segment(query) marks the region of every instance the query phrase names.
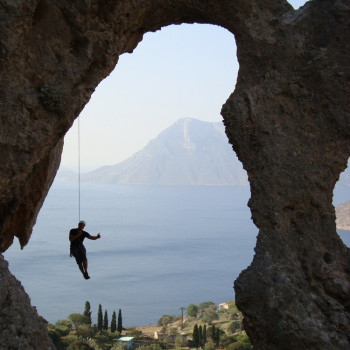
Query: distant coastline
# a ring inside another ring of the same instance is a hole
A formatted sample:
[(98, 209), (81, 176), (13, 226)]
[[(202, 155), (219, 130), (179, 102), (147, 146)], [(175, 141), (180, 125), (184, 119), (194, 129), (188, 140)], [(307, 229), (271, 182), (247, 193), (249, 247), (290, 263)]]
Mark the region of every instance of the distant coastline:
[(350, 231), (350, 200), (347, 201), (340, 204), (335, 207), (336, 211), (336, 225), (337, 229), (348, 231)]

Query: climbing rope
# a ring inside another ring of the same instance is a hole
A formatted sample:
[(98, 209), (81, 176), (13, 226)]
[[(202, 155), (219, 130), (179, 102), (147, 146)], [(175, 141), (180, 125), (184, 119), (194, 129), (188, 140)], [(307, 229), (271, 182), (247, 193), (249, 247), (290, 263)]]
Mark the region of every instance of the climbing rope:
[(80, 199), (81, 195), (80, 182), (80, 116), (78, 116), (78, 222), (80, 222), (80, 204), (81, 200)]

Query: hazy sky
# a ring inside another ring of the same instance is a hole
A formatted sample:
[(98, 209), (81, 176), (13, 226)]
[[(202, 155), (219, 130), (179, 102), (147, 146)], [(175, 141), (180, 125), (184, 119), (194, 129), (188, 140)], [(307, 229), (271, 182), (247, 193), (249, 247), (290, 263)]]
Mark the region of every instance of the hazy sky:
[[(132, 54), (125, 54), (120, 56), (118, 64), (112, 73), (98, 85), (90, 101), (85, 107), (80, 116), (80, 145), (81, 167), (82, 171), (90, 170), (104, 165), (115, 164), (129, 157), (144, 146), (161, 132), (180, 118), (191, 117), (206, 121), (222, 121), (220, 113), (221, 107), (234, 90), (238, 68), (234, 35), (219, 26), (197, 24), (193, 25), (184, 25), (170, 26), (154, 33), (147, 33)], [(68, 167), (74, 170), (78, 170), (78, 134), (76, 121), (66, 136), (61, 166)], [(295, 9), (304, 4), (305, 0), (290, 0)]]

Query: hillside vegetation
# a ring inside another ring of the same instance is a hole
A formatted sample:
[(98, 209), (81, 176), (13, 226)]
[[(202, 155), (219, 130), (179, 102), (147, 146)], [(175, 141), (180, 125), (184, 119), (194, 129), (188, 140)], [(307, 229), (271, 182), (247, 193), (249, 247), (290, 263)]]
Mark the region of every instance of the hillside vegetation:
[[(154, 337), (156, 331), (158, 339), (175, 348), (187, 347), (188, 348), (202, 348), (206, 350), (212, 350), (217, 348), (230, 350), (237, 349), (251, 349), (251, 345), (249, 339), (243, 329), (242, 321), (243, 317), (242, 313), (238, 310), (234, 302), (231, 301), (221, 304), (222, 308), (218, 311), (216, 303), (210, 302), (204, 302), (198, 305), (193, 304), (189, 304), (187, 308), (183, 310), (183, 314), (179, 315), (164, 315), (158, 320), (157, 325), (136, 328), (149, 337)], [(196, 340), (196, 327), (198, 330), (198, 340)]]
[(78, 350), (82, 349), (89, 350), (126, 350), (126, 344), (119, 341), (122, 336), (133, 337), (131, 350), (195, 349), (212, 350), (218, 349), (237, 350), (245, 350), (252, 349), (249, 339), (243, 329), (242, 322), (243, 317), (233, 301), (222, 303), (219, 311), (215, 303), (209, 301), (198, 305), (189, 304), (187, 308), (182, 308), (180, 315), (163, 315), (158, 321), (156, 325), (126, 328), (122, 326), (121, 310), (119, 310), (117, 323), (115, 311), (113, 312), (111, 324), (108, 324), (108, 314), (106, 310), (103, 317), (101, 304), (99, 310), (97, 324), (92, 324), (91, 319), (90, 304), (86, 301), (84, 314), (70, 314), (66, 320), (57, 321), (55, 325), (48, 324), (49, 335), (58, 350)]

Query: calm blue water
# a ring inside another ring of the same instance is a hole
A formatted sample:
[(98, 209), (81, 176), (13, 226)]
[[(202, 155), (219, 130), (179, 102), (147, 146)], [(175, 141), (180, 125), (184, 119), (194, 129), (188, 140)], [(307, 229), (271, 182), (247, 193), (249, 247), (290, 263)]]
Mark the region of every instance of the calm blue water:
[[(164, 314), (180, 314), (179, 307), (186, 307), (190, 303), (198, 304), (205, 301), (223, 302), (234, 299), (233, 282), (241, 271), (249, 265), (253, 257), (253, 250), (258, 231), (252, 222), (247, 204), (250, 194), (248, 187), (196, 187), (105, 185), (81, 183), (81, 218), (87, 221), (86, 231), (94, 235), (100, 232), (103, 237), (98, 241), (84, 240), (88, 253), (90, 280), (84, 280), (73, 258), (69, 258), (69, 246), (68, 235), (70, 228), (76, 227), (78, 219), (78, 193), (76, 184), (56, 180), (46, 200), (35, 225), (30, 243), (21, 252), (17, 241), (4, 255), (9, 262), (11, 272), (20, 280), (40, 314), (49, 321), (54, 323), (59, 319), (66, 319), (70, 313), (83, 312), (85, 301), (90, 301), (93, 313), (93, 323), (97, 318), (98, 304), (102, 304), (103, 310), (108, 310), (109, 319), (114, 310), (122, 309), (123, 325), (128, 326), (154, 323)], [(350, 199), (350, 188), (335, 191), (334, 204)], [(350, 233), (340, 232), (346, 244), (350, 245)]]

